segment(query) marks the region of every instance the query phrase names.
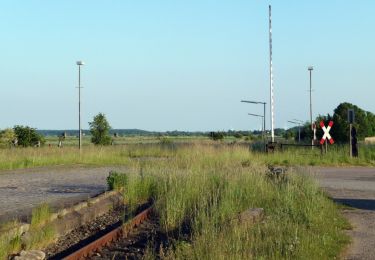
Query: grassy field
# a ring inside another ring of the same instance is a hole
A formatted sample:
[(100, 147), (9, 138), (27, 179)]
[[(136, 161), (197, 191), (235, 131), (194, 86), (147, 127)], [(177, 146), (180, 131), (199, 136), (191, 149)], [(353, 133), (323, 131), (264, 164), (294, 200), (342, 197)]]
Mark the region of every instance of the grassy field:
[[(166, 139), (150, 142), (152, 143), (119, 145), (107, 147), (84, 146), (81, 152), (75, 147), (67, 146), (63, 148), (51, 147), (6, 149), (0, 150), (0, 169), (11, 169), (53, 165), (128, 165), (130, 173), (118, 183), (112, 183), (113, 187), (124, 186), (124, 200), (132, 208), (152, 197), (155, 201), (162, 229), (170, 237), (171, 245), (161, 251), (154, 251), (151, 243), (146, 257), (152, 258), (156, 255), (172, 259), (331, 259), (337, 256), (349, 240), (343, 230), (349, 226), (340, 214), (336, 205), (319, 189), (317, 184), (306, 174), (290, 170), (286, 178), (277, 178), (266, 174), (269, 165), (374, 165), (374, 147), (362, 147), (360, 153), (365, 155), (358, 159), (349, 159), (346, 155), (345, 147), (337, 147), (334, 153), (332, 147), (327, 156), (322, 157), (318, 150), (307, 149), (303, 150), (292, 149), (267, 155), (263, 153), (251, 151), (248, 144), (240, 143), (232, 144), (198, 140), (189, 143)], [(263, 221), (254, 225), (248, 225), (236, 221), (238, 214), (247, 209), (256, 207), (264, 208), (266, 217)], [(28, 247), (51, 239), (53, 232), (47, 228), (35, 233)], [(44, 220), (43, 216), (49, 214), (47, 209), (43, 207), (34, 213), (35, 225)], [(19, 238), (9, 238), (4, 245), (11, 251), (19, 247)], [(187, 236), (179, 236), (186, 226), (190, 228)]]
[(0, 170), (6, 170), (44, 166), (59, 165), (72, 165), (76, 164), (89, 166), (108, 165), (125, 165), (132, 164), (135, 159), (166, 158), (170, 158), (180, 151), (198, 146), (205, 147), (236, 147), (244, 153), (243, 163), (248, 164), (254, 161), (268, 165), (308, 165), (313, 166), (317, 165), (334, 166), (354, 165), (365, 166), (375, 166), (375, 145), (361, 145), (359, 151), (359, 158), (349, 158), (348, 153), (348, 147), (336, 145), (330, 146), (327, 154), (322, 155), (320, 149), (300, 148), (288, 148), (283, 151), (276, 152), (273, 154), (265, 154), (259, 151), (260, 143), (250, 143), (229, 139), (223, 142), (215, 142), (205, 138), (194, 138), (190, 137), (172, 138), (161, 138), (139, 137), (125, 138), (121, 141), (125, 144), (106, 147), (97, 147), (89, 144), (87, 136), (81, 153), (76, 146), (69, 145), (59, 148), (56, 145), (52, 146), (47, 145), (40, 148), (24, 148), (0, 149)]

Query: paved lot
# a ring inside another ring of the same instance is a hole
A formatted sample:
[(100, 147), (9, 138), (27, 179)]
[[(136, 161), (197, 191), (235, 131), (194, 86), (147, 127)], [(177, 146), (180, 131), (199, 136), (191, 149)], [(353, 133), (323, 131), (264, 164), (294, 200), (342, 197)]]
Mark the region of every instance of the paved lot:
[(48, 203), (54, 207), (65, 207), (86, 199), (91, 196), (101, 193), (106, 190), (106, 178), (110, 170), (127, 170), (123, 167), (101, 167), (97, 168), (77, 167), (57, 167), (47, 167), (32, 169), (26, 169), (0, 172), (0, 223), (12, 219), (17, 218), (23, 220), (30, 214), (32, 209), (44, 202)]
[(315, 168), (316, 175), (321, 185), (330, 195), (336, 201), (348, 205), (354, 208), (353, 210), (344, 210), (344, 214), (349, 220), (353, 226), (353, 230), (348, 232), (353, 239), (353, 243), (349, 248), (345, 259), (375, 259), (375, 168), (349, 167), (347, 168)]

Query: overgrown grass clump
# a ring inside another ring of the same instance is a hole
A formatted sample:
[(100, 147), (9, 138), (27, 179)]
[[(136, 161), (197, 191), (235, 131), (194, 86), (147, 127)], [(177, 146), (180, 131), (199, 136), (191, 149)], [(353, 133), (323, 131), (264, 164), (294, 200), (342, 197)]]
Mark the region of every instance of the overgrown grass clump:
[[(169, 160), (150, 161), (142, 163), (140, 174), (129, 174), (129, 181), (124, 190), (126, 199), (133, 205), (150, 197), (154, 198), (163, 231), (170, 236), (171, 245), (161, 252), (155, 252), (150, 255), (174, 259), (327, 259), (336, 257), (348, 240), (343, 231), (349, 225), (339, 213), (336, 205), (320, 190), (315, 182), (302, 172), (289, 172), (287, 178), (272, 178), (265, 174), (266, 166), (261, 160), (249, 160), (249, 153), (246, 148), (236, 147), (208, 147), (196, 146), (192, 148), (180, 149)], [(250, 208), (260, 208), (264, 208), (266, 216), (263, 222), (248, 225), (237, 221), (238, 214)], [(188, 226), (189, 233), (185, 234)]]
[(31, 218), (30, 225), (28, 232), (21, 239), (21, 235), (18, 232), (19, 223), (16, 221), (12, 221), (1, 225), (0, 230), (0, 259), (8, 259), (8, 255), (15, 253), (17, 253), (23, 249), (41, 249), (49, 244), (54, 241), (56, 232), (53, 227), (49, 222), (52, 213), (50, 208), (45, 202), (32, 210), (32, 214)]

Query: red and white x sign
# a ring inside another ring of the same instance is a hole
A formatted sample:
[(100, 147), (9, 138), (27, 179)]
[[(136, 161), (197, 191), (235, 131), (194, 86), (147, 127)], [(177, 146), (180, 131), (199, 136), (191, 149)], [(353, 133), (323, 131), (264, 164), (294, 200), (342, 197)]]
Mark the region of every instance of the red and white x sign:
[(329, 133), (329, 132), (331, 129), (333, 125), (333, 121), (330, 121), (327, 128), (325, 126), (323, 121), (321, 121), (320, 124), (321, 127), (324, 133), (324, 134), (321, 140), (320, 139), (320, 144), (323, 144), (327, 138), (329, 141), (331, 145), (332, 143), (333, 145), (334, 141), (330, 134)]

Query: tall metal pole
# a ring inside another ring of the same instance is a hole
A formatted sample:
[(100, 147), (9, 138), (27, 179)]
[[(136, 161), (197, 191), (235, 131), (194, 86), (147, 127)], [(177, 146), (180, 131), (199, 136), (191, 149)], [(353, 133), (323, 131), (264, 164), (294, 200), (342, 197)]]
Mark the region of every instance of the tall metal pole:
[(269, 5), (269, 50), (270, 54), (269, 58), (270, 66), (270, 103), (271, 123), (271, 142), (274, 142), (274, 93), (273, 80), (272, 61), (272, 31), (271, 12), (271, 5)]
[[(313, 67), (311, 66), (308, 67), (309, 72), (310, 84), (310, 91), (309, 89), (310, 93), (310, 124), (312, 133), (313, 133), (314, 129), (313, 125), (312, 112), (312, 73)], [(314, 142), (314, 134), (312, 134), (312, 142), (311, 143), (313, 148)]]
[(84, 62), (81, 61), (77, 61), (78, 69), (79, 69), (78, 74), (78, 81), (79, 99), (78, 105), (79, 107), (79, 148), (81, 151), (82, 143), (82, 137), (81, 120), (81, 66), (84, 65)]

